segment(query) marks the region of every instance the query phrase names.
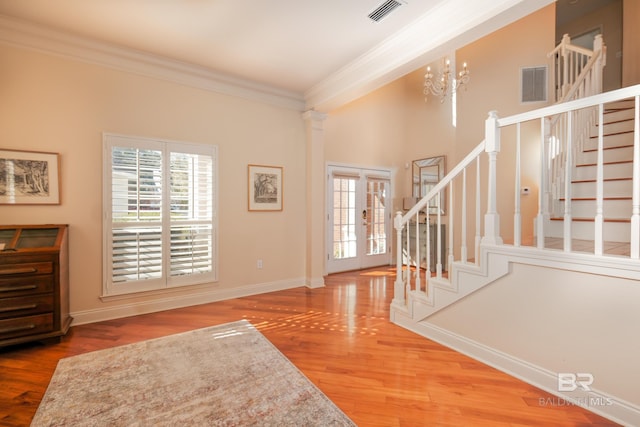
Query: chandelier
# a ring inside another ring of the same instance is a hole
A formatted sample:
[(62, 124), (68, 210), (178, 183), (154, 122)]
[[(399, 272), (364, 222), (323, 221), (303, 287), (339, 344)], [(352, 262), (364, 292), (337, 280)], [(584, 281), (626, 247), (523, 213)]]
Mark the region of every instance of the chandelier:
[(451, 77), (451, 73), (450, 60), (447, 58), (443, 58), (443, 65), (438, 80), (434, 79), (434, 75), (431, 71), (431, 67), (427, 67), (427, 72), (425, 75), (424, 88), (423, 92), (425, 96), (425, 102), (427, 95), (431, 94), (440, 98), (440, 102), (443, 103), (449, 92), (452, 94), (457, 91), (457, 90), (466, 86), (470, 79), (466, 61), (463, 65), (463, 70), (458, 73), (457, 79)]

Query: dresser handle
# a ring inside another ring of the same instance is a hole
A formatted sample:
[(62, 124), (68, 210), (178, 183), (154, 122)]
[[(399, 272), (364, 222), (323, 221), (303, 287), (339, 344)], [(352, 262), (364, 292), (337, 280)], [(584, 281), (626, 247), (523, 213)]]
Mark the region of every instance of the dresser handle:
[(29, 305), (17, 306), (2, 308), (0, 308), (0, 312), (5, 312), (22, 310), (33, 309), (37, 307), (37, 304), (27, 304)]
[(30, 267), (28, 268), (24, 268), (6, 269), (0, 270), (0, 275), (5, 275), (24, 274), (37, 273), (37, 268)]
[(0, 287), (0, 292), (10, 292), (15, 291), (30, 290), (35, 289), (38, 287), (35, 285), (24, 285), (24, 286), (4, 287)]
[(25, 325), (7, 328), (0, 329), (0, 334), (4, 334), (7, 333), (20, 331), (25, 330), (33, 329), (37, 326), (34, 324), (27, 324), (29, 325)]

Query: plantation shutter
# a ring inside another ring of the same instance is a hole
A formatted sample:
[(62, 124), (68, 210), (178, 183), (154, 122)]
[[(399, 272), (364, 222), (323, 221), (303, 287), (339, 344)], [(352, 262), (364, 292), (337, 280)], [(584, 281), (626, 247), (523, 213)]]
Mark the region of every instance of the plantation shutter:
[(105, 294), (119, 294), (206, 282), (216, 280), (216, 232), (215, 228), (216, 196), (216, 150), (214, 146), (174, 143), (115, 135), (105, 135), (105, 214), (104, 235), (105, 269)]
[(196, 152), (198, 147), (191, 147), (191, 152), (184, 152), (183, 147), (172, 146), (170, 156), (170, 191), (171, 197), (170, 214), (170, 284), (177, 284), (198, 279), (185, 277), (210, 273), (214, 272), (214, 258), (213, 201), (214, 176), (213, 172), (214, 158), (212, 154)]

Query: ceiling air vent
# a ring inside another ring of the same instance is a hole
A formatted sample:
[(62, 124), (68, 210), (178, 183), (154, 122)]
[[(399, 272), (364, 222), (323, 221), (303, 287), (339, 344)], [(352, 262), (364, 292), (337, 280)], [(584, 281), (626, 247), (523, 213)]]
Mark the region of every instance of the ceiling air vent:
[(384, 18), (390, 14), (395, 9), (403, 4), (402, 2), (395, 0), (387, 0), (378, 7), (367, 16), (371, 19), (376, 22), (380, 22)]

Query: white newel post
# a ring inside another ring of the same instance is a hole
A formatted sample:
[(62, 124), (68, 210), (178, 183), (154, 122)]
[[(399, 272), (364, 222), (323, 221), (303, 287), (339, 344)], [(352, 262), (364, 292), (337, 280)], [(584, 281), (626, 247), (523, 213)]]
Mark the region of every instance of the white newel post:
[(394, 227), (396, 231), (396, 237), (397, 241), (396, 248), (396, 280), (394, 284), (394, 294), (393, 303), (399, 305), (405, 306), (405, 295), (402, 268), (403, 263), (402, 260), (402, 232), (403, 228), (402, 221), (402, 212), (398, 211), (395, 216), (394, 221)]
[(500, 218), (497, 209), (497, 155), (500, 150), (500, 130), (498, 124), (497, 111), (491, 111), (488, 118), (485, 123), (485, 151), (488, 155), (489, 160), (488, 167), (488, 183), (487, 194), (488, 198), (487, 207), (487, 212), (485, 215), (485, 224), (484, 235), (482, 242), (488, 244), (503, 244), (500, 234)]

